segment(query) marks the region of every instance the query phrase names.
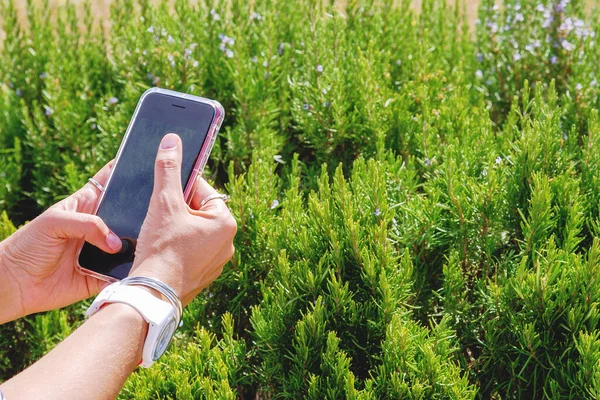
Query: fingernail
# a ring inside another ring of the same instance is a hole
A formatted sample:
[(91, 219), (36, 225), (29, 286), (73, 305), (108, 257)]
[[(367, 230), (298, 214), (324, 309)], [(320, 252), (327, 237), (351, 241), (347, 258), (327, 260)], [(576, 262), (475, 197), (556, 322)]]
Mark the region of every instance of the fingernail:
[(120, 250), (122, 245), (120, 238), (113, 233), (112, 232), (106, 237), (106, 242), (109, 247), (114, 250)]
[(160, 145), (161, 149), (172, 149), (176, 147), (178, 143), (178, 137), (176, 134), (170, 133), (163, 137), (163, 138)]

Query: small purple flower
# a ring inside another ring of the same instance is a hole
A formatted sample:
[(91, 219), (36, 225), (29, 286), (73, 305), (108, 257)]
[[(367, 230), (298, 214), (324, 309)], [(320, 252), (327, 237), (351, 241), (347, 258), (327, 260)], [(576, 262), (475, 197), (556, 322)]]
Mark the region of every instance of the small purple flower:
[(309, 109), (309, 105), (308, 103), (304, 103), (302, 106), (303, 110), (308, 111)]
[(251, 17), (250, 15), (250, 20), (262, 20), (262, 15), (256, 12), (252, 12)]
[(114, 105), (118, 103), (118, 98), (117, 98), (113, 96), (114, 97), (110, 97), (108, 101), (109, 105)]
[(569, 2), (569, 0), (562, 0), (557, 4), (555, 6), (555, 12), (560, 13), (564, 13)]
[(219, 49), (223, 52), (225, 52), (227, 48), (226, 49), (226, 44), (222, 42), (222, 43), (219, 44)]
[(595, 79), (590, 82), (590, 86), (595, 87), (597, 84), (597, 80)]
[(424, 163), (426, 167), (429, 167), (431, 164), (432, 163), (430, 158), (426, 157), (428, 158), (425, 158)]
[(257, 63), (257, 61), (258, 61), (256, 56), (254, 56), (251, 58), (251, 62), (253, 63)]
[(565, 39), (561, 42), (562, 47), (567, 51), (571, 51), (574, 50), (575, 46), (569, 42)]
[(155, 27), (151, 26), (147, 28), (147, 32), (152, 33), (154, 33), (154, 28)]
[(279, 200), (275, 199), (274, 199), (271, 204), (270, 209), (274, 209), (278, 207), (280, 203), (279, 204)]
[(568, 136), (565, 132), (562, 137), (562, 139), (566, 141), (568, 138)]
[(96, 130), (97, 129), (97, 125), (94, 123), (91, 124), (91, 129), (94, 130)]
[(538, 4), (536, 8), (537, 11), (542, 12), (546, 11), (546, 9), (544, 5), (545, 4)]
[(20, 89), (16, 89), (16, 90), (15, 92), (18, 97), (21, 97), (22, 95), (22, 91)]
[(402, 62), (399, 58), (398, 60), (397, 58), (396, 63), (399, 67), (400, 66)]
[(502, 158), (500, 156), (497, 156), (496, 160), (495, 158), (495, 161), (497, 165), (501, 165), (502, 161)]
[(234, 56), (234, 52), (232, 50), (228, 49), (227, 49), (225, 53), (227, 58), (233, 58)]
[(553, 15), (549, 15), (544, 21), (542, 24), (542, 28), (546, 29), (550, 28), (551, 25), (554, 20), (554, 16)]
[(376, 217), (382, 214), (381, 213), (381, 212), (379, 208), (376, 208), (374, 212), (374, 214)]
[(486, 177), (488, 173), (487, 170), (488, 169), (483, 169), (482, 174), (482, 176)]
[(482, 53), (477, 53), (477, 57), (476, 55), (477, 60), (479, 63), (483, 62), (484, 58)]
[(51, 107), (47, 106), (44, 106), (45, 110), (45, 115), (48, 116), (52, 115), (54, 111)]
[(212, 17), (214, 21), (219, 21), (220, 19), (220, 17), (218, 13), (213, 9), (211, 9), (210, 14)]
[(197, 60), (195, 60), (192, 65), (194, 66), (192, 67), (198, 67), (199, 63)]
[(478, 79), (482, 79), (483, 77), (483, 72), (481, 70), (477, 70), (475, 74)]
[(316, 66), (316, 70), (318, 73), (322, 73), (323, 71), (323, 66), (319, 64), (319, 65)]
[(154, 76), (153, 75), (152, 73), (148, 73), (147, 76), (148, 79), (151, 80), (152, 80)]
[(521, 60), (522, 57), (520, 53), (519, 52), (515, 52), (513, 55), (513, 59), (515, 62)]
[(519, 13), (515, 15), (515, 22), (522, 22), (524, 21), (524, 17), (522, 13)]
[(222, 41), (223, 41), (225, 37), (226, 37), (224, 33), (219, 33), (218, 38)]
[(576, 90), (579, 91), (581, 91), (583, 89), (583, 85), (580, 83), (579, 82), (576, 86)]
[(552, 55), (554, 56), (551, 56), (550, 60), (551, 64), (555, 65), (558, 61), (558, 59), (556, 55)]
[(184, 53), (184, 57), (185, 59), (189, 59), (191, 56), (193, 51), (191, 51), (193, 50), (188, 48), (186, 49), (185, 49)]
[(169, 42), (167, 43), (174, 43), (175, 41), (171, 35), (168, 35), (167, 41)]
[(42, 72), (39, 76), (41, 79), (45, 79), (47, 76), (46, 72)]
[(327, 108), (328, 107), (330, 103), (328, 101), (324, 101), (323, 103), (323, 107)]
[(265, 60), (263, 63), (263, 67), (267, 68), (269, 65), (268, 61)]
[(282, 56), (284, 51), (284, 44), (282, 43), (280, 43), (278, 47), (278, 52), (279, 56)]

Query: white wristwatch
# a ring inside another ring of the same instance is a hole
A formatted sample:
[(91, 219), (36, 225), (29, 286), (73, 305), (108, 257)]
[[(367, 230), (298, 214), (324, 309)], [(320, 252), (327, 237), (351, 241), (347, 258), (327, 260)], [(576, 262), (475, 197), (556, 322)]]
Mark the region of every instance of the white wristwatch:
[(87, 317), (94, 315), (105, 303), (122, 303), (127, 304), (136, 309), (149, 324), (148, 333), (144, 344), (142, 358), (141, 366), (148, 369), (166, 350), (173, 336), (178, 325), (177, 316), (175, 308), (170, 302), (161, 300), (142, 288), (123, 284), (118, 282), (110, 285), (100, 292), (86, 312)]

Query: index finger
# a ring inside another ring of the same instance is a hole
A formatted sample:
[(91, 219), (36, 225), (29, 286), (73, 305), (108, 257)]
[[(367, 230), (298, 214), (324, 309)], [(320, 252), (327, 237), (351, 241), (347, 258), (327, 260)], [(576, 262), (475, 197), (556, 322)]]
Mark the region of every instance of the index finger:
[(218, 214), (227, 211), (229, 214), (229, 209), (223, 200), (219, 199), (215, 199), (207, 202), (200, 208), (202, 201), (211, 195), (220, 194), (205, 180), (200, 176), (197, 178), (195, 190), (190, 203), (190, 209), (195, 216), (202, 212), (208, 212), (212, 214)]
[[(217, 192), (208, 182), (199, 175), (196, 180), (195, 186), (195, 190), (193, 194), (192, 199), (190, 203), (190, 207), (195, 210), (199, 210), (202, 200), (212, 194), (216, 194)], [(210, 202), (205, 205), (206, 207)]]
[[(91, 214), (93, 211), (102, 193), (95, 185), (88, 181), (78, 190), (73, 194), (67, 197), (56, 204), (52, 207), (58, 207), (63, 209)], [(114, 165), (115, 160), (113, 159), (103, 166), (93, 177), (102, 187), (105, 187)]]

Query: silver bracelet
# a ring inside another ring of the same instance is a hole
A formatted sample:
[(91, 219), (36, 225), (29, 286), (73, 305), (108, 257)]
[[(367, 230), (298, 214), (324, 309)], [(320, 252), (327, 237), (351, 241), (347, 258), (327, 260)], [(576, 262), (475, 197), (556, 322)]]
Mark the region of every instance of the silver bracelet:
[(178, 325), (181, 326), (182, 308), (181, 302), (178, 296), (172, 288), (166, 284), (154, 278), (139, 276), (132, 276), (122, 279), (119, 283), (124, 285), (143, 286), (154, 289), (161, 293), (166, 298), (170, 301), (177, 313), (177, 317)]

